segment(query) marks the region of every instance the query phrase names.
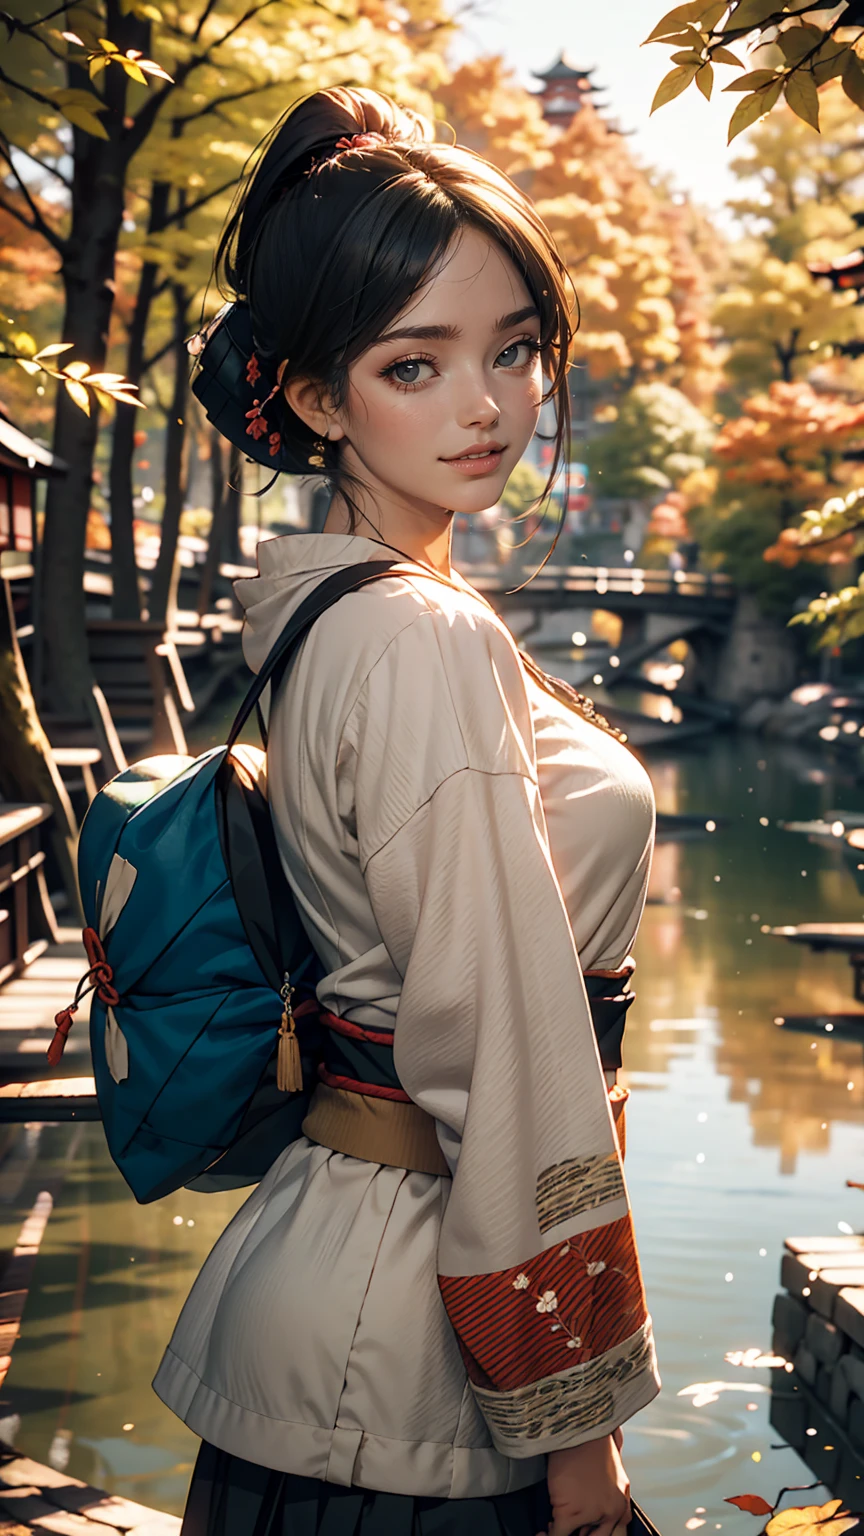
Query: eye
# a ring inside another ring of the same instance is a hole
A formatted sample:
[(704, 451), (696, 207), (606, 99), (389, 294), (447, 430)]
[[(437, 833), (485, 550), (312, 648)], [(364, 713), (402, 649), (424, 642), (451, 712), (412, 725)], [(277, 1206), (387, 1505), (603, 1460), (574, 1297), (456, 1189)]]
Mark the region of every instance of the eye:
[(435, 371), (431, 362), (426, 359), (416, 357), (402, 359), (384, 369), (383, 376), (390, 378), (398, 385), (407, 389), (424, 383), (434, 376)]
[(512, 343), (499, 354), (495, 364), (511, 371), (528, 365), (539, 350), (539, 344), (531, 338), (525, 338)]

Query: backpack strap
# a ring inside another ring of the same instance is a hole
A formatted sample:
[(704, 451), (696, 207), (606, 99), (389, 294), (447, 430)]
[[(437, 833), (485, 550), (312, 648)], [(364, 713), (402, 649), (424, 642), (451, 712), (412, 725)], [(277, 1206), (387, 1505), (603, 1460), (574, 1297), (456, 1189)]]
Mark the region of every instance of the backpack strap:
[[(263, 691), (272, 679), (280, 680), (295, 651), (317, 618), (342, 597), (374, 580), (383, 578), (394, 570), (406, 567), (406, 560), (372, 561), (342, 568), (319, 583), (314, 590), (299, 606), (276, 641), (241, 704), (227, 739), (228, 751), (234, 746), (245, 724), (258, 705)], [(423, 575), (435, 575), (431, 570), (415, 566), (414, 572), (422, 570)], [(263, 726), (259, 709), (259, 724)], [(266, 731), (261, 733), (266, 743)]]

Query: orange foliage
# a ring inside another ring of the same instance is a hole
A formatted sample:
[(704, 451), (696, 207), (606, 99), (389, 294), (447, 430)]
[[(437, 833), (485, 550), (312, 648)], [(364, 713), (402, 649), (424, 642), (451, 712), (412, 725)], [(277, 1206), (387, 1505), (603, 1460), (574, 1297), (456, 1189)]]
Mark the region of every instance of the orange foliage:
[(443, 108), (445, 117), (456, 133), (459, 142), (483, 155), (507, 174), (522, 180), (520, 173), (533, 171), (549, 158), (549, 134), (538, 100), (518, 84), (513, 72), (499, 55), (477, 58), (459, 67), (448, 81), (437, 88), (436, 98)]
[(763, 558), (767, 561), (779, 564), (787, 568), (794, 568), (802, 560), (821, 565), (847, 564), (855, 552), (855, 535), (851, 532), (811, 547), (801, 545), (799, 528), (791, 527), (782, 530), (776, 542), (764, 551)]
[(808, 497), (837, 481), (842, 451), (849, 446), (849, 441), (864, 430), (864, 403), (853, 404), (838, 396), (818, 393), (805, 382), (772, 383), (767, 393), (752, 397), (744, 403), (742, 416), (726, 423), (715, 442), (713, 451), (723, 464), (723, 477), (727, 482), (754, 485), (772, 484), (795, 497)]

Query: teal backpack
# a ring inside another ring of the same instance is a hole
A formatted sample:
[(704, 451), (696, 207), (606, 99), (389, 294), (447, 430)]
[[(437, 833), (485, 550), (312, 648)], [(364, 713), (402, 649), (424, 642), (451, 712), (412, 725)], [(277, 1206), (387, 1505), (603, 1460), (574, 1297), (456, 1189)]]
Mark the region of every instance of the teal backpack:
[(321, 582), (286, 625), (240, 707), (226, 743), (194, 759), (168, 756), (148, 759), (119, 774), (96, 795), (82, 826), (77, 864), (86, 924), (84, 939), (90, 965), (70, 1008), (60, 1013), (48, 1060), (58, 1062), (80, 997), (92, 989), (90, 1032), (96, 1090), (110, 1153), (139, 1202), (153, 1201), (183, 1186), (212, 1191), (254, 1183), (300, 1134), (323, 1045), (313, 995), (322, 970), (301, 921), (279, 859), (266, 794), (266, 757), (260, 749), (236, 745), (268, 682), (274, 694), (311, 624), (339, 598), (407, 563), (393, 559), (344, 568)]

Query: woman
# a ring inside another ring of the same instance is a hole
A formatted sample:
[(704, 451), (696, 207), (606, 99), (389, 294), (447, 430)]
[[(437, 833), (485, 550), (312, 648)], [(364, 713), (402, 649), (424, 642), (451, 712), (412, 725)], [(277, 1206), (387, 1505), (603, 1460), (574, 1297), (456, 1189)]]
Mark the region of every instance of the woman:
[(394, 554), (407, 568), (342, 599), (315, 624), (272, 704), (268, 752), (269, 795), (281, 860), (325, 973), (316, 993), (330, 1043), (302, 1138), (281, 1156), (217, 1242), (187, 1302), (155, 1381), (157, 1393), (204, 1439), (188, 1502), (183, 1536), (431, 1532), (621, 1536), (630, 1513), (619, 1426), (657, 1393), (656, 1368), (609, 1096), (594, 1037), (582, 968), (614, 995), (633, 966), (627, 959), (643, 906), (653, 835), (653, 799), (645, 773), (613, 734), (551, 693), (488, 605), (449, 567), (451, 517), (493, 506), (534, 432), (546, 381), (560, 408), (554, 477), (567, 436), (566, 364), (571, 337), (566, 276), (547, 230), (510, 180), (467, 151), (434, 143), (431, 125), (372, 91), (331, 90), (306, 99), (275, 130), (219, 246), (223, 275), (249, 308), (256, 345), (244, 372), (255, 399), (234, 417), (269, 443), (275, 465), (323, 469), (335, 490), (323, 533), (277, 539), (259, 546), (259, 577), (236, 584), (246, 612), (245, 655), (258, 668), (293, 611), (327, 573)]

